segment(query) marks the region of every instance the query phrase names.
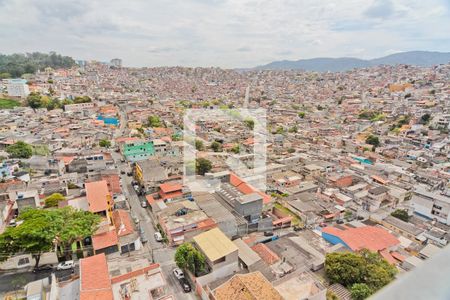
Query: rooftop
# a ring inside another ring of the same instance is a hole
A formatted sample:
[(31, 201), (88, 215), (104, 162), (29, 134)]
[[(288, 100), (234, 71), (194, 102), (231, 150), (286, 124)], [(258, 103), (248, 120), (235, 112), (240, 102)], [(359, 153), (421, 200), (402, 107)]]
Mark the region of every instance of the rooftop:
[(100, 181), (88, 182), (85, 184), (86, 190), (86, 197), (89, 204), (89, 208), (91, 212), (98, 212), (108, 210), (108, 198), (110, 195), (107, 184), (107, 180), (102, 180)]
[(102, 253), (97, 255), (86, 258), (80, 260), (80, 300), (112, 300), (113, 296), (105, 254)]
[(214, 228), (206, 232), (201, 233), (193, 238), (195, 242), (207, 257), (211, 261), (215, 261), (223, 257), (228, 255), (233, 252), (238, 250), (237, 246), (218, 228)]

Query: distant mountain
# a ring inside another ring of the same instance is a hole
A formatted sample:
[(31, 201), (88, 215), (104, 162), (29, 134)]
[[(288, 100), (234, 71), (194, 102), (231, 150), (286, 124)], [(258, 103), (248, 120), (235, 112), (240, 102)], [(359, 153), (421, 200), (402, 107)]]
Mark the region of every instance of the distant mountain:
[(366, 60), (348, 57), (338, 58), (323, 58), (303, 59), (295, 61), (291, 61), (285, 60), (272, 62), (265, 65), (256, 67), (255, 69), (264, 70), (279, 70), (298, 69), (308, 71), (313, 71), (324, 72), (329, 71), (334, 72), (345, 71), (357, 68), (362, 68), (380, 65), (390, 65), (403, 64), (423, 66), (429, 66), (448, 63), (450, 62), (450, 52), (413, 51), (391, 54), (377, 59)]

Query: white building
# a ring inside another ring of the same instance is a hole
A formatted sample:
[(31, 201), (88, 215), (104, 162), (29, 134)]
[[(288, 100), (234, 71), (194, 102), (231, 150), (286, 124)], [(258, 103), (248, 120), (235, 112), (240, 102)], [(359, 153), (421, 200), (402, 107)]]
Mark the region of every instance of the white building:
[(30, 93), (28, 85), (26, 84), (26, 80), (22, 79), (7, 79), (6, 82), (7, 92), (9, 96), (14, 97), (19, 97), (23, 98), (27, 97)]
[(425, 188), (420, 186), (415, 190), (411, 200), (411, 205), (413, 208), (415, 213), (426, 217), (430, 219), (434, 219), (442, 223), (446, 224), (450, 224), (450, 197), (444, 194), (440, 191), (429, 191)]

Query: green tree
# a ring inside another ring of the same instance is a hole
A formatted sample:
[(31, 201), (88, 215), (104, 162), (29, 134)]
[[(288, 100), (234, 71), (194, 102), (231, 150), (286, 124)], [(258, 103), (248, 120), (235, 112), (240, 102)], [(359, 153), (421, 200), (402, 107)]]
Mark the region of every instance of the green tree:
[(429, 113), (425, 113), (427, 114), (422, 115), (420, 121), (421, 124), (428, 124), (429, 120), (430, 122), (431, 116)]
[(254, 127), (255, 123), (253, 119), (245, 119), (244, 122), (247, 127), (252, 130), (254, 129)]
[(284, 128), (282, 126), (278, 126), (280, 127), (277, 127), (276, 132), (278, 134), (283, 134), (284, 132)]
[(159, 117), (155, 115), (152, 115), (148, 117), (147, 127), (162, 127), (162, 123)]
[(235, 144), (231, 149), (231, 153), (232, 152), (236, 154), (238, 154), (240, 151), (240, 146), (239, 144)]
[(182, 269), (186, 269), (192, 272), (196, 277), (200, 273), (204, 271), (206, 267), (206, 260), (204, 255), (199, 251), (190, 243), (184, 243), (178, 247), (175, 253), (175, 261), (178, 267)]
[(220, 143), (216, 141), (215, 141), (211, 143), (211, 147), (214, 152), (220, 152), (222, 147), (221, 143)]
[(369, 288), (367, 284), (361, 283), (357, 283), (353, 284), (350, 290), (352, 299), (355, 300), (363, 300), (367, 298), (373, 293), (371, 289)]
[(196, 139), (195, 142), (195, 147), (197, 151), (203, 151), (204, 149), (204, 145), (202, 141), (203, 140)]
[(28, 144), (22, 141), (19, 141), (14, 144), (9, 146), (6, 148), (6, 152), (10, 154), (10, 157), (15, 158), (24, 158), (26, 159), (31, 157), (33, 153), (33, 151), (32, 147)]
[(354, 284), (361, 283), (365, 284), (374, 292), (381, 288), (394, 279), (397, 272), (397, 269), (377, 253), (364, 249), (356, 253), (345, 252), (339, 253), (330, 253), (326, 255), (325, 268), (326, 275), (329, 279), (331, 283), (339, 283), (344, 285), (348, 288), (352, 287)]
[(299, 128), (295, 125), (291, 127), (291, 129), (290, 127), (288, 131), (291, 133), (297, 133), (298, 129)]
[(32, 108), (34, 109), (41, 108), (43, 104), (42, 103), (42, 99), (40, 94), (35, 92), (31, 92), (27, 97), (27, 105)]
[(366, 143), (374, 146), (377, 147), (380, 145), (380, 142), (378, 137), (374, 135), (369, 135), (366, 139), (365, 141)]
[(406, 210), (400, 209), (398, 209), (391, 213), (392, 216), (397, 218), (403, 221), (408, 222), (409, 218), (408, 212)]
[(303, 119), (305, 117), (306, 113), (302, 111), (303, 112), (299, 112), (298, 115), (299, 117)]
[(43, 253), (51, 250), (52, 248), (54, 239), (57, 233), (56, 226), (52, 223), (53, 219), (47, 211), (34, 209), (34, 210), (25, 211), (17, 219), (23, 221), (23, 223), (15, 227), (8, 227), (0, 236), (0, 251), (3, 255), (0, 256), (0, 260), (5, 260), (19, 252), (31, 253), (36, 262), (35, 267), (39, 265), (40, 258)]
[(208, 172), (212, 169), (212, 163), (208, 159), (202, 158), (198, 158), (196, 161), (196, 173), (200, 175), (203, 175)]
[(58, 207), (58, 203), (65, 200), (65, 198), (62, 194), (58, 193), (53, 193), (53, 194), (49, 196), (44, 199), (45, 205), (46, 208), (51, 207)]
[(99, 146), (105, 148), (110, 148), (111, 146), (111, 142), (109, 140), (103, 139), (99, 141)]
[(88, 211), (77, 210), (69, 206), (56, 210), (58, 218), (63, 221), (63, 225), (58, 228), (58, 232), (56, 238), (65, 258), (70, 258), (71, 250), (71, 245), (75, 242), (79, 241), (94, 234), (101, 220), (101, 217)]
[(339, 283), (345, 286), (350, 286), (355, 283), (362, 282), (364, 277), (364, 273), (365, 263), (364, 259), (359, 255), (355, 253), (347, 252), (340, 253), (330, 253), (326, 255), (325, 268), (325, 272), (331, 283)]

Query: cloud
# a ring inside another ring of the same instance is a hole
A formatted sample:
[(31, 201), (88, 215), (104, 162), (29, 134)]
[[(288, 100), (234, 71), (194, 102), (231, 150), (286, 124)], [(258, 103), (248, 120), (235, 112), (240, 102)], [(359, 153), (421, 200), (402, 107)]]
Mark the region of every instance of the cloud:
[(365, 15), (368, 17), (373, 18), (378, 18), (385, 19), (391, 17), (395, 12), (394, 7), (391, 1), (392, 0), (375, 0), (373, 4), (365, 11)]
[(325, 1), (303, 0), (136, 0), (129, 2), (114, 0), (58, 0), (0, 0), (0, 53), (43, 51), (47, 52), (52, 50), (81, 59), (93, 59), (106, 61), (114, 57), (121, 57), (127, 66), (151, 66), (172, 65), (238, 67), (249, 67), (266, 63), (272, 60), (309, 58), (320, 56), (331, 57), (360, 55), (366, 58), (381, 56), (390, 49), (416, 50), (423, 49), (446, 51), (450, 50), (450, 40), (446, 28), (450, 28), (450, 14), (448, 0), (331, 0)]

